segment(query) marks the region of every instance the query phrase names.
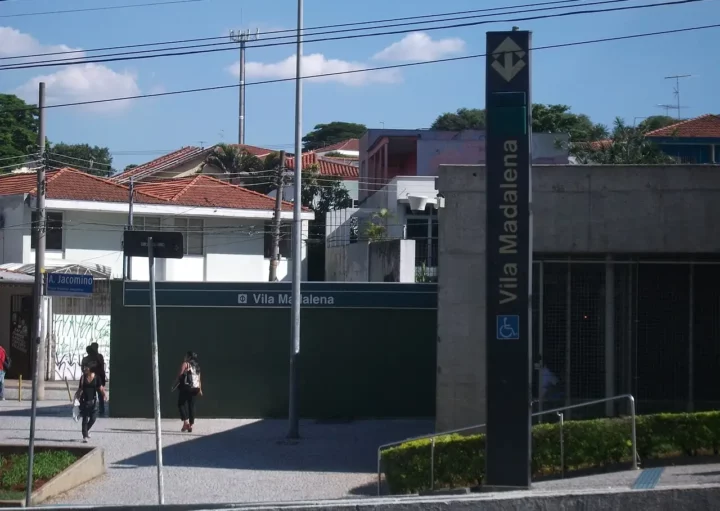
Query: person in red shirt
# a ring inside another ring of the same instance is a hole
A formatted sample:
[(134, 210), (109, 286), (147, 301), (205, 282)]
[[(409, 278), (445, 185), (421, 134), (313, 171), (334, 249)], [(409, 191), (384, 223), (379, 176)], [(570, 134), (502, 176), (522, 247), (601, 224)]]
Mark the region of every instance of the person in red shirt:
[(10, 363), (10, 360), (4, 348), (0, 345), (0, 401), (4, 401), (4, 383), (5, 373), (9, 367)]

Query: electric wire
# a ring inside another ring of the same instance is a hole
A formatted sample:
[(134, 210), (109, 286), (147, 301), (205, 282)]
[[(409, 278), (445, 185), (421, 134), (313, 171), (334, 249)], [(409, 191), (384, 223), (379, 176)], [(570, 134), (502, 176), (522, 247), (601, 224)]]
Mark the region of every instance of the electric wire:
[[(389, 20), (369, 21), (354, 23), (343, 23), (314, 28), (315, 30), (344, 27), (355, 25), (377, 24), (428, 18), (464, 15), (458, 18), (396, 24), (392, 25), (321, 32), (314, 34), (307, 34), (308, 28), (302, 32), (305, 37), (327, 34), (342, 33), (353, 31), (372, 30), (425, 23), (437, 23), (462, 19), (478, 18), (492, 16), (501, 16), (507, 14), (522, 14), (526, 12), (531, 12), (555, 9), (575, 8), (576, 4), (569, 6), (563, 5), (554, 7), (488, 14), (481, 16), (466, 16), (479, 12), (496, 11), (502, 9), (510, 9), (540, 5), (576, 3), (581, 0), (563, 0), (559, 2), (546, 2), (509, 7), (502, 7), (490, 9), (478, 9), (471, 11), (458, 11), (449, 13), (420, 16), (409, 16)], [(95, 55), (91, 58), (118, 55), (125, 55), (203, 47), (229, 45), (236, 49), (239, 44), (235, 41), (228, 41), (226, 36), (195, 39), (188, 39), (163, 43), (149, 43), (82, 50), (72, 50), (1, 57), (0, 61), (13, 59), (43, 57), (48, 56), (135, 48), (139, 47), (180, 44), (209, 40), (223, 40), (223, 42), (208, 44), (197, 44), (172, 48), (163, 48), (134, 52), (123, 52), (115, 54), (101, 55)], [(297, 38), (297, 30), (277, 30), (264, 33), (264, 36), (277, 33), (292, 34), (281, 37), (272, 37), (262, 40), (274, 40), (291, 38)], [(607, 3), (622, 3), (635, 0), (607, 0), (581, 4), (576, 6), (600, 5)], [(35, 62), (39, 63), (69, 60), (89, 57), (84, 56), (67, 59), (57, 59)], [(254, 45), (254, 43), (248, 43), (245, 47)]]
[[(543, 50), (556, 49), (610, 42), (623, 41), (665, 35), (694, 32), (709, 29), (720, 28), (720, 23), (691, 27), (600, 38), (541, 46), (530, 48), (531, 52)], [(238, 88), (240, 84), (221, 85), (163, 92), (142, 94), (127, 96), (46, 105), (45, 109), (70, 107), (149, 98), (172, 96)], [(373, 67), (359, 69), (309, 75), (300, 78), (304, 80), (385, 70), (415, 67), (441, 63), (456, 62), (486, 57), (486, 53), (452, 57), (425, 61)], [(297, 78), (279, 78), (246, 83), (245, 87), (278, 83), (293, 82)], [(32, 110), (37, 110), (37, 106), (30, 106), (25, 108), (8, 110), (17, 112)]]
[(112, 6), (107, 6), (60, 10), (9, 14), (0, 15), (0, 18), (14, 18), (62, 14), (116, 10), (146, 7), (195, 3), (203, 2), (208, 0), (167, 0), (167, 1), (140, 3), (141, 4), (127, 4)]
[[(66, 66), (124, 61), (128, 61), (204, 54), (237, 50), (237, 46), (230, 47), (203, 49), (188, 49), (187, 51), (146, 54), (148, 52), (157, 52), (166, 50), (142, 50), (134, 52), (124, 52), (113, 54), (99, 55), (88, 58), (82, 57), (71, 59), (57, 59), (28, 63), (17, 63), (0, 66), (0, 70), (12, 70)], [(492, 23), (510, 23), (591, 14), (598, 14), (621, 11), (673, 6), (703, 2), (708, 0), (674, 0), (657, 3), (599, 9), (593, 9), (518, 18), (476, 21), (423, 28), (424, 31), (430, 31), (477, 26)], [(311, 43), (355, 39), (391, 35), (405, 34), (417, 31), (417, 28), (379, 32), (370, 34), (354, 34), (306, 40), (302, 43)], [(263, 48), (290, 45), (295, 45), (295, 41), (255, 44), (246, 44), (246, 48)], [(312, 35), (321, 35), (341, 32), (345, 33), (349, 30), (341, 30), (322, 33)], [(627, 0), (603, 0), (599, 3), (611, 3)], [(194, 45), (175, 49), (194, 48), (202, 45)]]

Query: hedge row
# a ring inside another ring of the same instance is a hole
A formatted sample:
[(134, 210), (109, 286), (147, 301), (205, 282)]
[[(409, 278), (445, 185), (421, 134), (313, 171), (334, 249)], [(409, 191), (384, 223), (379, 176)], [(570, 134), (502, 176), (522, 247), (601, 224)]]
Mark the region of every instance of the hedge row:
[[(661, 414), (636, 417), (636, 427), (638, 454), (642, 460), (675, 456), (693, 456), (718, 453), (720, 445), (720, 411), (688, 414)], [(611, 466), (631, 462), (631, 418), (614, 418), (565, 422), (563, 430), (566, 471), (588, 468)], [(455, 434), (436, 438), (435, 457), (435, 489), (478, 486), (483, 482), (485, 466), (485, 434), (463, 436)], [(391, 492), (395, 494), (414, 493), (430, 489), (430, 439), (424, 439), (407, 443), (382, 451), (382, 467)], [(561, 470), (560, 447), (560, 425), (556, 423), (535, 425), (533, 429), (532, 472), (534, 476), (559, 474)]]

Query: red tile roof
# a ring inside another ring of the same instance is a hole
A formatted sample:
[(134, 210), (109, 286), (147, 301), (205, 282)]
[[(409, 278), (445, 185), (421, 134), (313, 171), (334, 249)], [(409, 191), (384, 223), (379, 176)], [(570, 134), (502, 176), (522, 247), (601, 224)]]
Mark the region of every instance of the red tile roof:
[[(58, 170), (47, 172), (47, 199), (74, 200), (108, 202), (127, 202), (129, 191), (127, 187), (107, 179), (98, 177), (69, 168), (65, 168)], [(7, 174), (0, 176), (0, 195), (6, 195), (29, 194), (35, 196), (37, 189), (36, 185), (37, 175), (33, 172), (29, 173)], [(161, 199), (143, 195), (137, 198), (139, 202), (146, 202), (156, 204), (164, 203)]]
[(315, 152), (323, 153), (335, 151), (355, 151), (359, 152), (359, 139), (349, 139), (347, 140), (318, 149), (315, 150)]
[[(198, 175), (191, 177), (164, 180), (160, 182), (142, 183), (136, 186), (136, 190), (149, 195), (161, 198), (173, 204), (181, 205), (215, 207), (233, 209), (255, 209), (262, 210), (275, 209), (275, 199), (263, 194), (205, 175)], [(293, 205), (289, 202), (283, 202), (282, 207), (283, 211), (292, 211)]]
[(255, 156), (262, 158), (272, 153), (279, 152), (278, 150), (274, 150), (245, 144), (246, 145), (234, 144), (233, 145), (242, 149)]
[[(152, 175), (156, 175), (159, 171), (172, 169), (172, 168), (202, 156), (210, 151), (211, 148), (204, 148), (189, 146), (170, 153), (151, 161), (129, 170), (113, 176), (113, 179), (119, 182), (129, 182), (130, 176), (137, 180), (141, 180)], [(168, 176), (158, 176), (162, 178)]]
[(720, 115), (708, 114), (691, 119), (685, 120), (663, 128), (646, 133), (646, 137), (668, 137), (691, 138), (720, 138)]
[[(319, 156), (314, 152), (303, 153), (302, 160), (303, 170), (313, 165), (317, 165), (321, 175), (337, 177), (347, 179), (359, 179), (359, 172), (358, 168), (352, 165), (341, 163)], [(286, 160), (286, 166), (289, 168), (294, 168), (295, 157), (288, 157)]]
[[(275, 199), (257, 192), (246, 189), (206, 175), (199, 175), (187, 178), (169, 179), (163, 181), (137, 184), (135, 188), (135, 202), (141, 204), (173, 205), (238, 209), (271, 210), (275, 208)], [(129, 187), (111, 180), (98, 177), (70, 168), (47, 172), (47, 199), (56, 199), (105, 202), (128, 202)], [(0, 195), (36, 194), (36, 173), (23, 173), (21, 174), (7, 174), (0, 176)], [(292, 203), (283, 202), (283, 210), (292, 210)]]

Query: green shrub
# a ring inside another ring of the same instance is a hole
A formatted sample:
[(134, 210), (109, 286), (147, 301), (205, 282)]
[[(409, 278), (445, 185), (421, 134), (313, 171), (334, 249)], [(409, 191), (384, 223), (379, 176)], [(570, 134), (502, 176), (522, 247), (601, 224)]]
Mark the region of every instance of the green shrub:
[[(638, 453), (641, 459), (710, 454), (717, 454), (720, 446), (720, 411), (688, 414), (660, 414), (635, 417)], [(631, 418), (613, 418), (564, 422), (563, 431), (565, 471), (611, 466), (632, 461)], [(462, 436), (458, 434), (436, 437), (434, 468), (434, 489), (475, 486), (483, 483), (485, 466), (485, 434)], [(399, 494), (413, 493), (430, 489), (430, 465), (431, 439), (424, 439), (410, 442), (384, 450), (382, 454), (382, 468), (392, 493)], [(559, 474), (562, 466), (560, 452), (560, 424), (538, 424), (532, 428), (532, 475), (537, 476)]]

